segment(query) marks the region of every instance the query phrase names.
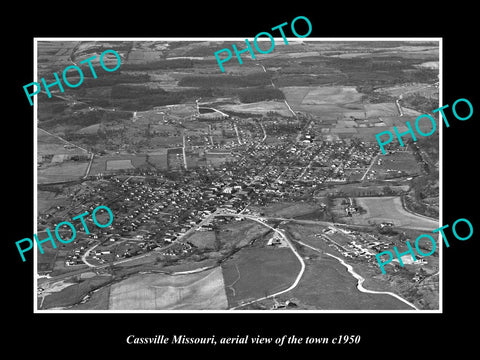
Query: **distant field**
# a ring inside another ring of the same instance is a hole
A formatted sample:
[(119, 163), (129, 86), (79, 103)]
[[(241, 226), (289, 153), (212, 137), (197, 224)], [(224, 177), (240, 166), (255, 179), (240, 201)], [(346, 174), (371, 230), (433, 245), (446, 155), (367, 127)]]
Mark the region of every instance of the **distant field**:
[(357, 102), (361, 99), (362, 95), (358, 93), (355, 87), (342, 86), (342, 87), (320, 86), (316, 87), (311, 87), (307, 94), (303, 99), (302, 104), (317, 105), (340, 104), (344, 104), (348, 103)]
[(307, 86), (290, 86), (288, 87), (282, 87), (281, 89), (290, 105), (292, 106), (296, 105), (300, 105), (305, 97), (309, 92), (311, 88)]
[(182, 146), (182, 137), (178, 136), (169, 136), (171, 137), (165, 136), (156, 136), (150, 140), (151, 145), (154, 147), (175, 147)]
[(207, 152), (206, 157), (206, 163), (211, 165), (215, 167), (223, 164), (228, 160), (226, 159), (230, 158), (229, 154), (227, 154), (224, 156), (220, 156), (213, 154), (208, 154)]
[(392, 103), (387, 103), (365, 104), (364, 106), (367, 113), (367, 118), (377, 117), (382, 116), (395, 116), (399, 115), (398, 109), (397, 108), (394, 102), (390, 102)]
[(356, 198), (357, 203), (368, 212), (365, 214), (353, 216), (351, 219), (352, 223), (359, 224), (365, 224), (369, 221), (379, 223), (386, 221), (389, 222), (393, 222), (395, 226), (406, 227), (417, 229), (433, 230), (439, 227), (438, 221), (430, 220), (430, 219), (412, 214), (403, 209), (400, 197), (364, 197), (360, 198)]
[(293, 115), (288, 109), (283, 101), (260, 101), (262, 102), (257, 102), (245, 104), (231, 104), (219, 106), (220, 110), (239, 112), (251, 113), (258, 114), (265, 114), (271, 111), (276, 112), (284, 116), (289, 117)]
[(419, 83), (411, 84), (398, 85), (387, 87), (383, 87), (374, 91), (377, 92), (386, 93), (394, 97), (398, 97), (401, 95), (412, 94), (416, 94), (421, 95), (427, 97), (434, 97), (432, 96), (438, 97), (438, 89), (433, 86), (429, 84)]
[(113, 171), (121, 169), (128, 169), (141, 167), (147, 165), (146, 160), (148, 156), (141, 154), (136, 155), (124, 154), (120, 154), (116, 155), (96, 156), (95, 155), (89, 175), (94, 175), (108, 171)]
[(160, 169), (167, 169), (168, 171), (168, 156), (166, 151), (164, 154), (148, 154), (148, 163), (153, 165), (157, 168)]
[(335, 108), (339, 106), (355, 103), (359, 103), (361, 107), (360, 102), (362, 94), (357, 92), (356, 87), (344, 86), (290, 86), (286, 87), (282, 87), (281, 89), (290, 105), (293, 106), (317, 106)]
[(160, 274), (145, 274), (132, 276), (125, 280), (111, 286), (109, 304), (110, 310), (117, 310), (121, 309), (130, 310), (182, 310), (191, 309), (195, 310), (214, 309), (219, 310), (227, 308), (227, 300), (225, 292), (221, 268), (217, 267), (215, 269), (199, 273), (173, 276)]
[(343, 105), (360, 102), (362, 94), (358, 92), (354, 86), (290, 86), (281, 88), (291, 106), (310, 105), (320, 105), (324, 106)]
[(131, 162), (131, 160), (127, 159), (123, 160), (108, 160), (107, 163), (106, 170), (111, 170), (128, 169), (132, 169), (134, 168)]
[(365, 118), (365, 110), (361, 101), (362, 93), (358, 93), (354, 87), (344, 86), (287, 86), (280, 88), (284, 94), (289, 104), (294, 111), (300, 111), (312, 114), (320, 120), (331, 120), (353, 116), (357, 118)]
[(96, 134), (98, 131), (100, 127), (100, 126), (99, 122), (98, 124), (94, 124), (80, 129), (78, 132), (80, 134)]

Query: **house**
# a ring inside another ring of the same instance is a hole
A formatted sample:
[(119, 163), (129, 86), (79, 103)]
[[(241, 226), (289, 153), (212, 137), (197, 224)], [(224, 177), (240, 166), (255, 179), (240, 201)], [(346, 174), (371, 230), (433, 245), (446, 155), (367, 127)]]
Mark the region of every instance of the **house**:
[(276, 236), (274, 236), (268, 240), (267, 245), (268, 246), (273, 246), (278, 245), (282, 243), (280, 238)]
[(388, 227), (392, 227), (395, 225), (391, 222), (383, 222), (380, 224), (380, 228)]

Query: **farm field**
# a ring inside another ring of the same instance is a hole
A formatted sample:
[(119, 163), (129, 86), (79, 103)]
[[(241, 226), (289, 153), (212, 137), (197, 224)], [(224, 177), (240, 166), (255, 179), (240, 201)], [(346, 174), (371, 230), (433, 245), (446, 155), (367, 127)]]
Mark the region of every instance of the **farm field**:
[[(38, 41), (38, 51), (39, 55), (38, 60), (38, 65), (39, 69), (47, 68), (54, 66), (60, 68), (64, 68), (69, 62), (71, 53), (78, 43), (77, 41), (64, 41), (58, 42), (42, 41)], [(43, 73), (41, 71), (39, 75)]]
[(416, 94), (421, 95), (427, 97), (431, 97), (438, 96), (438, 91), (435, 87), (430, 84), (418, 83), (414, 83), (412, 84), (408, 84), (385, 87), (375, 90), (375, 92), (385, 93), (391, 95), (389, 96), (398, 97), (401, 95), (412, 94)]
[(139, 309), (143, 310), (194, 309), (192, 310), (215, 309), (219, 310), (227, 308), (227, 299), (225, 293), (221, 267), (199, 273), (184, 275), (177, 275), (173, 276), (160, 274), (152, 274), (136, 275), (111, 286), (109, 302), (109, 309), (114, 310), (124, 309), (131, 310)]
[(357, 92), (356, 87), (342, 86), (291, 86), (287, 87), (282, 87), (281, 89), (288, 101), (292, 106), (309, 105), (322, 105), (345, 104), (359, 102), (361, 98), (362, 94)]
[(400, 197), (363, 197), (359, 198), (356, 198), (357, 203), (368, 212), (349, 218), (352, 224), (366, 224), (369, 222), (377, 223), (378, 224), (382, 222), (392, 222), (395, 226), (402, 227), (406, 227), (430, 231), (439, 227), (439, 222), (428, 218), (412, 214), (403, 209)]

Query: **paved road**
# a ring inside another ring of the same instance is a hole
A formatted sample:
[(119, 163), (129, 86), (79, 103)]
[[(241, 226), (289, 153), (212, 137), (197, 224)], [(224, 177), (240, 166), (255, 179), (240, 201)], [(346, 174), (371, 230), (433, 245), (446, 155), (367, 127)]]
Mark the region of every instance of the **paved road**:
[(402, 110), (401, 106), (399, 102), (399, 99), (395, 100), (395, 103), (397, 107), (399, 114), (399, 115), (401, 118), (404, 114)]
[(380, 155), (380, 151), (379, 151), (372, 160), (372, 161), (369, 166), (360, 180), (361, 181), (363, 181), (365, 177), (368, 173), (377, 160), (378, 156)]
[(94, 265), (88, 262), (86, 259), (89, 256), (90, 252), (100, 245), (100, 243), (98, 243), (93, 246), (86, 251), (81, 258), (81, 259), (86, 265), (90, 267), (95, 268), (100, 267), (95, 265)]
[(88, 177), (94, 157), (95, 154), (92, 151), (90, 158), (89, 163), (88, 165), (84, 176), (83, 179), (86, 179)]

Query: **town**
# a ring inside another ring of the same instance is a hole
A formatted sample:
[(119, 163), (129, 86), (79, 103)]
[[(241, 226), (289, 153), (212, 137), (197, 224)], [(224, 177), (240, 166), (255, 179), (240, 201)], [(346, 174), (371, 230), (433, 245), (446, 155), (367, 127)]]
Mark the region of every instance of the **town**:
[[(347, 309), (366, 308), (399, 309), (434, 309), (438, 304), (439, 255), (409, 261), (404, 257), (390, 261), (387, 274), (382, 275), (375, 258), (378, 253), (395, 247), (403, 254), (407, 241), (439, 226), (438, 135), (385, 144), (383, 157), (374, 136), (381, 130), (389, 130), (438, 107), (438, 73), (435, 67), (439, 47), (433, 42), (397, 44), (391, 47), (381, 43), (326, 43), (295, 38), (286, 46), (278, 46), (274, 54), (263, 54), (238, 66), (232, 64), (219, 75), (211, 49), (233, 45), (226, 42), (117, 42), (115, 48), (123, 61), (117, 73), (86, 79), (81, 87), (68, 93), (52, 90), (52, 99), (40, 93), (37, 161), (38, 229), (58, 228), (62, 239), (72, 238), (72, 230), (61, 223), (104, 204), (114, 215), (114, 221), (107, 227), (86, 233), (79, 223), (72, 224), (76, 237), (71, 241), (37, 254), (39, 309), (178, 309), (185, 308), (218, 309)], [(52, 54), (56, 65), (71, 61), (79, 62), (112, 46), (103, 42), (61, 43), (62, 48), (48, 40), (42, 45), (40, 74), (50, 74)], [(398, 62), (398, 54), (404, 54), (422, 49), (420, 58)], [(378, 71), (375, 79), (362, 70), (367, 66)], [(428, 133), (427, 123), (417, 124), (422, 133)], [(49, 234), (39, 232), (39, 239), (47, 239)], [(422, 243), (422, 254), (432, 250)], [(362, 293), (390, 295), (371, 297)], [(412, 74), (424, 80), (418, 84)]]

